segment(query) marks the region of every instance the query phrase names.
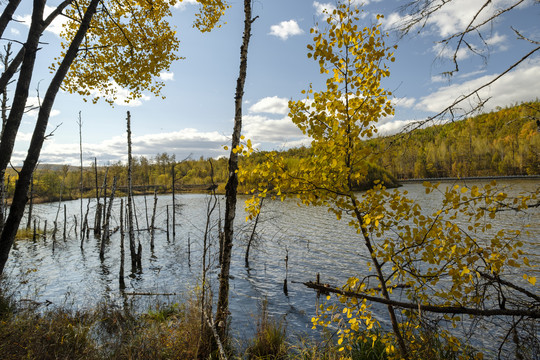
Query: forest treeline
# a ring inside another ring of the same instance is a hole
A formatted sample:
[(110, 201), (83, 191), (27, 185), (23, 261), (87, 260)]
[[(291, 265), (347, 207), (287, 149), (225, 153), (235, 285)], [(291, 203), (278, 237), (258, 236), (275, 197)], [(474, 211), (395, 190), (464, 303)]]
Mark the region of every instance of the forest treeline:
[[(537, 121), (540, 117), (540, 102), (533, 102), (497, 110), (460, 121), (419, 129), (409, 134), (375, 138), (368, 141), (367, 145), (372, 149), (367, 177), (362, 184), (357, 184), (359, 189), (370, 187), (374, 180), (382, 180), (389, 186), (394, 186), (398, 179), (483, 176), (540, 175), (540, 133)], [(218, 185), (218, 191), (223, 192), (227, 176), (227, 158), (207, 159), (203, 158), (178, 161), (175, 157), (164, 152), (152, 158), (141, 156), (133, 158), (133, 182), (136, 192), (169, 192), (174, 180), (176, 190), (193, 191), (202, 191), (212, 184)], [(80, 170), (77, 166), (59, 165), (40, 165), (34, 175), (32, 197), (46, 201), (78, 198), (80, 193)], [(127, 165), (119, 161), (105, 166), (96, 166), (94, 162), (83, 168), (83, 196), (96, 196), (96, 187), (103, 188), (106, 176), (109, 187), (114, 176), (120, 186), (120, 193), (127, 182)], [(302, 157), (311, 156), (311, 148), (299, 147), (279, 152), (288, 167), (294, 167)], [(261, 151), (241, 159), (241, 167), (249, 169), (264, 160), (267, 152)], [(6, 177), (6, 198), (12, 195), (17, 177), (16, 170), (10, 169)], [(242, 192), (254, 187), (252, 183), (242, 183), (238, 189)]]
[(416, 130), (406, 135), (377, 138), (369, 141), (373, 155), (372, 160), (387, 170), (399, 179), (490, 176), (533, 175), (540, 175), (540, 102), (536, 101), (496, 110), (463, 120)]

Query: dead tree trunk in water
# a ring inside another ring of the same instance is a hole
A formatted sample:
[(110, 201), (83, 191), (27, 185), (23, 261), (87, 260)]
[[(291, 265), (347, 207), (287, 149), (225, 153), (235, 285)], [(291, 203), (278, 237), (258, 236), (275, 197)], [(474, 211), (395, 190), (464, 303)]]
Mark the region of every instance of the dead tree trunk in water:
[(102, 211), (102, 228), (104, 227), (106, 219), (107, 203), (107, 184), (109, 167), (105, 167), (105, 172), (103, 184), (102, 188), (103, 194), (104, 205)]
[(235, 117), (231, 148), (228, 167), (229, 175), (228, 181), (226, 187), (226, 204), (224, 230), (223, 255), (219, 280), (219, 291), (215, 322), (220, 339), (224, 339), (227, 331), (227, 319), (229, 311), (229, 277), (232, 251), (233, 241), (233, 230), (236, 207), (238, 179), (237, 175), (238, 165), (238, 156), (237, 147), (240, 143), (241, 130), (242, 126), (242, 105), (247, 68), (247, 57), (249, 41), (251, 36), (251, 28), (253, 21), (257, 18), (252, 18), (251, 9), (251, 0), (244, 0), (244, 28), (243, 39), (240, 51), (240, 66), (239, 75), (237, 81), (235, 99)]
[(141, 248), (140, 243), (138, 249), (135, 248), (135, 243), (134, 224), (133, 220), (132, 179), (132, 153), (131, 130), (131, 118), (129, 110), (127, 113), (127, 131), (128, 153), (128, 194), (127, 198), (128, 216), (127, 223), (128, 227), (128, 231), (130, 250), (132, 270), (133, 273), (142, 270), (140, 248)]
[(176, 229), (176, 219), (175, 214), (176, 214), (175, 193), (175, 185), (176, 187), (175, 180), (175, 165), (174, 162), (171, 169), (172, 177), (172, 236), (173, 242), (175, 241)]
[(124, 203), (123, 199), (121, 199), (120, 210), (120, 239), (121, 237), (120, 246), (120, 258), (119, 281), (119, 286), (120, 290), (124, 290), (126, 286), (125, 287), (124, 274), (124, 257), (125, 259), (124, 242), (125, 236), (123, 216), (125, 210), (124, 209)]
[(167, 242), (170, 242), (170, 231), (169, 233), (170, 224), (169, 217), (170, 219), (169, 212), (169, 205), (167, 205), (166, 208), (166, 223), (167, 231), (166, 229)]
[(83, 183), (83, 165), (82, 142), (82, 122), (81, 111), (79, 111), (79, 116), (77, 124), (78, 124), (79, 128), (80, 162), (80, 195), (79, 193), (80, 199), (80, 214), (81, 224), (80, 228), (81, 244), (81, 250), (83, 247), (83, 243), (84, 237), (83, 232), (84, 232), (83, 209), (83, 188), (84, 190)]
[(154, 193), (154, 203), (152, 215), (151, 220), (150, 230), (151, 240), (151, 248), (153, 251), (154, 247), (155, 225), (155, 221), (156, 211), (158, 199), (157, 195), (157, 191), (155, 188)]
[(109, 204), (106, 212), (103, 231), (102, 235), (100, 251), (100, 259), (103, 260), (104, 258), (105, 247), (106, 241), (109, 241), (110, 237), (109, 226), (110, 228), (110, 222), (112, 207), (116, 189), (116, 183), (117, 179), (114, 176), (111, 192)]
[(67, 233), (67, 207), (65, 203), (64, 206), (64, 216), (63, 233), (63, 239), (64, 243), (66, 241)]
[(97, 157), (96, 159), (95, 157), (94, 165), (95, 177), (95, 184), (96, 200), (97, 202), (95, 215), (94, 222), (94, 237), (98, 237), (98, 239), (101, 235), (102, 204), (100, 202), (100, 191), (98, 183)]

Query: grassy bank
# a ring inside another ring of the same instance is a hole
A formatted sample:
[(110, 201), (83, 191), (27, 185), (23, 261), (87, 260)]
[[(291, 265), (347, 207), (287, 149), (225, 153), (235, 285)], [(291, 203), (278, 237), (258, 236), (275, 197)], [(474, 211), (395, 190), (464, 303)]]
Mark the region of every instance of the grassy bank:
[[(111, 304), (101, 304), (90, 310), (73, 311), (61, 308), (50, 309), (33, 302), (16, 303), (13, 299), (0, 293), (0, 352), (2, 360), (30, 359), (218, 359), (218, 354), (210, 351), (213, 338), (208, 328), (201, 329), (200, 308), (195, 298), (181, 303), (155, 306), (144, 313), (138, 314), (128, 307), (121, 308)], [(369, 347), (368, 352), (357, 348), (349, 353), (338, 352), (330, 336), (325, 342), (315, 344), (307, 340), (297, 340), (295, 344), (288, 343), (284, 324), (269, 318), (267, 313), (264, 309), (257, 320), (257, 331), (250, 340), (227, 339), (228, 359), (339, 359), (343, 356), (355, 359), (385, 359), (384, 350)]]
[[(200, 306), (195, 296), (181, 303), (154, 305), (144, 313), (137, 313), (127, 305), (122, 307), (112, 304), (99, 304), (93, 309), (76, 311), (60, 308), (47, 308), (43, 304), (27, 301), (17, 303), (0, 291), (0, 357), (4, 360), (27, 359), (83, 359), (87, 360), (124, 359), (220, 359), (218, 352), (211, 350), (215, 340), (205, 321), (202, 329)], [(286, 331), (286, 326), (283, 322), (270, 318), (264, 305), (256, 320), (257, 330), (250, 339), (226, 339), (225, 344), (228, 359), (301, 359), (305, 360), (318, 359), (383, 360), (388, 359), (384, 344), (379, 340), (373, 341), (373, 332), (359, 334), (355, 343), (345, 350), (337, 342), (336, 334), (331, 332), (324, 333), (320, 341), (290, 336)], [(414, 359), (473, 359), (462, 351), (452, 352), (443, 343), (435, 343), (428, 337)]]

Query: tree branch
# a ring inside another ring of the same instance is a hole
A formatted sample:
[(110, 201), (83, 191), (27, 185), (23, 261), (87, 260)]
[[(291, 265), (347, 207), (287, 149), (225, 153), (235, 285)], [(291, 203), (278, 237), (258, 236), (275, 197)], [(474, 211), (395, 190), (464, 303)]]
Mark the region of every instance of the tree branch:
[(333, 293), (352, 298), (364, 299), (375, 302), (402, 308), (435, 313), (450, 314), (465, 314), (481, 316), (523, 316), (536, 319), (540, 318), (540, 309), (481, 309), (467, 308), (459, 306), (442, 306), (427, 304), (429, 305), (410, 303), (388, 299), (350, 291), (346, 291), (338, 288), (332, 287), (330, 285), (311, 282), (304, 282), (303, 284), (308, 287), (324, 293)]

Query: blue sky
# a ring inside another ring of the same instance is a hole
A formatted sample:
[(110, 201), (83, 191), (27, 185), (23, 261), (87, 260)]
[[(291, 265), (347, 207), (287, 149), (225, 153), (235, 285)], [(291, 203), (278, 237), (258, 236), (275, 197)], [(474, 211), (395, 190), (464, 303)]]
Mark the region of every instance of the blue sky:
[[(222, 27), (204, 35), (191, 27), (197, 7), (194, 0), (185, 0), (173, 13), (172, 23), (176, 26), (180, 41), (179, 55), (186, 58), (175, 62), (168, 72), (163, 73), (165, 100), (149, 95), (134, 103), (124, 104), (120, 98), (113, 107), (102, 101), (95, 104), (84, 102), (80, 96), (62, 93), (57, 97), (49, 127), (56, 132), (45, 142), (40, 162), (78, 164), (79, 154), (78, 115), (81, 110), (83, 123), (83, 156), (86, 164), (95, 156), (101, 164), (127, 159), (127, 151), (125, 126), (126, 111), (131, 111), (134, 154), (150, 157), (163, 152), (176, 155), (177, 159), (222, 156), (228, 154), (223, 148), (229, 141), (233, 126), (234, 108), (234, 94), (239, 64), (239, 51), (243, 27), (243, 0), (231, 1)], [(438, 40), (466, 26), (473, 15), (485, 1), (477, 0), (454, 0), (437, 13), (420, 34), (399, 39), (391, 29), (403, 18), (397, 10), (405, 1), (364, 1), (364, 21), (366, 26), (374, 22), (376, 14), (386, 15), (382, 25), (390, 31), (389, 43), (397, 43), (396, 62), (390, 65), (391, 76), (383, 85), (395, 94), (396, 113), (394, 117), (380, 120), (380, 133), (392, 133), (411, 121), (425, 119), (441, 110), (460, 95), (489, 80), (537, 46), (517, 38), (510, 27), (514, 26), (524, 35), (537, 41), (540, 37), (540, 5), (533, 0), (526, 0), (519, 7), (499, 18), (493, 25), (482, 28), (488, 48), (480, 47), (488, 61), (467, 51), (459, 52), (460, 70), (450, 81), (439, 74), (452, 68), (447, 50), (437, 45)], [(306, 57), (306, 46), (311, 40), (309, 29), (322, 20), (321, 9), (332, 7), (333, 2), (305, 0), (258, 0), (253, 3), (253, 12), (260, 17), (254, 22), (248, 57), (248, 70), (243, 107), (244, 119), (243, 134), (261, 149), (281, 149), (309, 143), (287, 117), (287, 100), (304, 98), (300, 92), (311, 84), (320, 89), (325, 79), (320, 76), (318, 64)], [(481, 94), (490, 97), (485, 110), (540, 98), (540, 54), (536, 54)], [(59, 51), (59, 23), (41, 37), (44, 43), (39, 53), (28, 105), (37, 103), (37, 88), (43, 94), (50, 78), (48, 68)], [(12, 162), (19, 165), (24, 158), (35, 120), (35, 112), (24, 115)], [(5, 31), (5, 38), (24, 41), (28, 27), (23, 22), (31, 15), (31, 1), (24, 0), (16, 14), (19, 23), (14, 23)], [(493, 0), (491, 12), (516, 1)], [(48, 5), (53, 8), (60, 0), (48, 0)], [(471, 44), (479, 46), (479, 38), (471, 38)]]

